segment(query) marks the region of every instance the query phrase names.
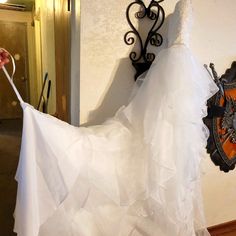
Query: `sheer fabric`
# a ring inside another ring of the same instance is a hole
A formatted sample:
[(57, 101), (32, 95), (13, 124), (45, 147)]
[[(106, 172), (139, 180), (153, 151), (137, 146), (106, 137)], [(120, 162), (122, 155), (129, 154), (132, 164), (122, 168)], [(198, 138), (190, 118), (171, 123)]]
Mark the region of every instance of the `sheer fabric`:
[(21, 101), (24, 114), (24, 124), (20, 160), (16, 176), (18, 183), (17, 201), (15, 212), (15, 232), (20, 236), (158, 236), (204, 236), (209, 235), (205, 227), (201, 196), (200, 175), (200, 163), (205, 151), (208, 130), (203, 124), (202, 119), (206, 114), (206, 100), (219, 90), (204, 68), (194, 57), (188, 47), (189, 27), (192, 17), (190, 0), (180, 0), (177, 5), (170, 24), (169, 37), (169, 47), (161, 51), (148, 73), (143, 83), (135, 93), (128, 106), (121, 108), (112, 119), (108, 120), (102, 125), (85, 128), (74, 127), (49, 115), (39, 112), (29, 105)]

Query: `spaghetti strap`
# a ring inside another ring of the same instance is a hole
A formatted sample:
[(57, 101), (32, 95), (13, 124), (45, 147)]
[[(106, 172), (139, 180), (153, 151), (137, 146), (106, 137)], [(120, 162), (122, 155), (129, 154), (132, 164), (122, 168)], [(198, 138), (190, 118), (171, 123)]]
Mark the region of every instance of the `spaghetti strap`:
[(12, 63), (13, 67), (13, 71), (11, 77), (9, 74), (4, 65), (2, 68), (2, 69), (6, 76), (16, 95), (21, 105), (25, 103), (24, 102), (20, 94), (15, 85), (13, 81), (13, 77), (15, 73), (15, 64), (14, 59), (10, 53), (6, 50), (2, 48), (1, 49), (7, 52), (10, 56)]
[(24, 103), (24, 102), (15, 85), (13, 81), (13, 80), (12, 76), (11, 78), (7, 71), (5, 67), (3, 66), (2, 68), (6, 76), (14, 91), (17, 97), (21, 104)]

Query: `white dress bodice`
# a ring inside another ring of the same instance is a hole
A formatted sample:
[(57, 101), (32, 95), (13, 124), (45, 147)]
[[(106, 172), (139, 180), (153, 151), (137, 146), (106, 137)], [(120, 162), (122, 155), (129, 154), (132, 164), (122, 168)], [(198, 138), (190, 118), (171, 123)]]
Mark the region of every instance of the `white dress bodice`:
[(176, 44), (183, 44), (187, 46), (189, 46), (189, 42), (190, 32), (192, 24), (192, 4), (191, 0), (180, 0), (176, 5), (175, 10), (171, 17), (168, 30), (168, 46), (170, 47)]

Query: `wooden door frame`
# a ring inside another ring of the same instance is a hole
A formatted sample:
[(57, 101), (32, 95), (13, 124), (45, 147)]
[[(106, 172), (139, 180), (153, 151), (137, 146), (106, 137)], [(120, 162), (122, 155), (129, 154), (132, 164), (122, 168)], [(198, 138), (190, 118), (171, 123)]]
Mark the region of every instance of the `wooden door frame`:
[(70, 31), (71, 25), (71, 19), (70, 4), (70, 0), (55, 0), (55, 55), (56, 77), (56, 107), (57, 117), (62, 120), (69, 122), (70, 120), (70, 70), (71, 46), (70, 41), (71, 29)]
[(28, 98), (31, 104), (35, 106), (37, 104), (38, 100), (38, 86), (37, 81), (38, 81), (40, 77), (34, 78), (38, 75), (35, 72), (37, 67), (35, 57), (36, 59), (35, 46), (35, 36), (34, 29), (31, 24), (32, 22), (32, 13), (28, 12), (22, 12), (14, 11), (14, 15), (12, 10), (4, 10), (0, 9), (0, 20), (3, 21), (22, 23), (28, 24), (27, 25), (27, 47), (28, 63), (27, 61), (28, 82), (29, 86), (28, 90), (29, 96)]

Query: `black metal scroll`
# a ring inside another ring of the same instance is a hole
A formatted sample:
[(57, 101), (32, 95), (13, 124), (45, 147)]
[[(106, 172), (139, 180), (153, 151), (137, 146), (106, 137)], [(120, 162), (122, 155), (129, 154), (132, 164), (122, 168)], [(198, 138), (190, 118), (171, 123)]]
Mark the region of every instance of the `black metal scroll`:
[[(148, 45), (150, 44), (153, 46), (160, 47), (163, 42), (162, 35), (158, 31), (164, 23), (165, 15), (164, 10), (160, 4), (163, 0), (158, 1), (154, 0), (151, 1), (147, 8), (142, 0), (135, 0), (127, 6), (126, 14), (127, 20), (131, 28), (131, 30), (127, 32), (124, 36), (124, 40), (127, 45), (133, 45), (135, 42), (137, 39), (140, 46), (140, 51), (139, 53), (132, 51), (129, 56), (132, 62), (132, 63), (136, 70), (135, 80), (143, 73), (148, 70), (155, 58), (155, 54), (147, 51)], [(137, 19), (144, 19), (145, 17), (153, 21), (151, 28), (147, 35), (147, 37), (144, 41), (132, 22), (130, 18), (130, 11), (134, 5), (139, 6), (139, 11), (134, 14)], [(136, 36), (136, 40), (135, 39)]]

